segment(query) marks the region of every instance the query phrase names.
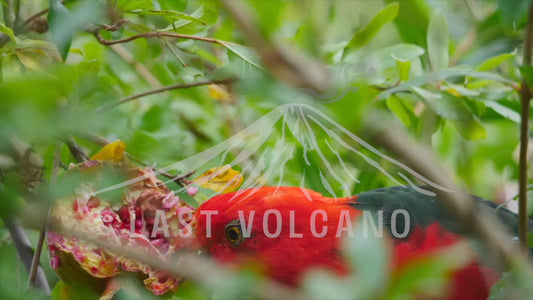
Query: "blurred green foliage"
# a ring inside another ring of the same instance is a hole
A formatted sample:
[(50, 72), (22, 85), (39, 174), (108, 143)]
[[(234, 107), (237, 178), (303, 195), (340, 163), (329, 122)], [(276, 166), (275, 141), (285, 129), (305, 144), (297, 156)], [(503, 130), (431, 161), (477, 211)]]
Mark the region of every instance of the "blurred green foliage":
[[(364, 137), (363, 120), (375, 111), (404, 127), (416, 138), (431, 145), (445, 165), (472, 193), (501, 202), (513, 198), (518, 174), (519, 95), (516, 90), (523, 76), (533, 82), (531, 68), (520, 68), (528, 1), (422, 1), (250, 1), (261, 33), (276, 43), (326, 64), (335, 89), (325, 100), (279, 81), (268, 73), (256, 51), (248, 46), (241, 29), (219, 3), (213, 1), (159, 0), (37, 1), (3, 0), (0, 6), (0, 195), (2, 215), (15, 215), (50, 198), (28, 197), (28, 174), (34, 167), (41, 172), (35, 184), (44, 185), (51, 181), (54, 149), (58, 148), (63, 166), (77, 162), (65, 144), (57, 142), (71, 135), (88, 155), (96, 153), (100, 146), (95, 140), (94, 134), (112, 141), (118, 138), (127, 143), (127, 152), (143, 163), (164, 167), (216, 145), (281, 104), (297, 102), (312, 105), (352, 132)], [(41, 297), (26, 290), (27, 275), (5, 230), (2, 226), (0, 294), (3, 300)], [(236, 76), (240, 81), (229, 89), (233, 99), (225, 102), (212, 99), (207, 86), (167, 91), (134, 100), (109, 109), (96, 110), (131, 95), (167, 85), (225, 78)], [(353, 264), (369, 273), (360, 277), (366, 280), (358, 295), (388, 292), (375, 286), (385, 275), (374, 265), (387, 256), (374, 241), (358, 242)], [(338, 152), (361, 183), (350, 186), (353, 193), (392, 184), (385, 175), (344, 149)], [(309, 154), (310, 167), (300, 155), (288, 163), (284, 184), (299, 185), (303, 169), (308, 187), (327, 194), (323, 180), (313, 167), (321, 162), (317, 152)], [(98, 32), (102, 40), (116, 40), (154, 31), (176, 33), (218, 39), (217, 44), (195, 39), (167, 37), (140, 38), (112, 46), (101, 44), (93, 33)], [(176, 293), (172, 299), (207, 299), (202, 288), (190, 283)], [(445, 267), (437, 261), (428, 263), (413, 271), (442, 277)], [(413, 275), (387, 293), (394, 295), (412, 291), (418, 276)], [(330, 292), (339, 297), (347, 296), (354, 287), (337, 283)], [(311, 291), (318, 291), (334, 279), (311, 280)], [(40, 165), (29, 167), (27, 151), (41, 157)], [(281, 134), (276, 130), (265, 145), (273, 147)], [(133, 290), (116, 296), (126, 299), (143, 292)], [(22, 140), (28, 147), (22, 151), (12, 140)], [(47, 272), (51, 285), (57, 281), (52, 272)], [(386, 169), (393, 167), (381, 159), (377, 162)], [(75, 183), (70, 181), (63, 190), (67, 193)], [(49, 8), (48, 12), (34, 18), (35, 14)], [(326, 160), (337, 161), (334, 152)], [(318, 131), (320, 147), (327, 147), (322, 140)], [(369, 248), (379, 249), (369, 256)], [(342, 168), (337, 162), (331, 168)]]

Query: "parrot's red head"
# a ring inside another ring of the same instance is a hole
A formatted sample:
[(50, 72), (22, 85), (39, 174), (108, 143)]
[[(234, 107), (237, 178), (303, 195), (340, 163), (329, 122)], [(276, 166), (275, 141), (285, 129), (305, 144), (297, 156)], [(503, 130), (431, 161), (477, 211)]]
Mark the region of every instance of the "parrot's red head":
[(345, 265), (339, 253), (340, 236), (351, 223), (352, 218), (357, 212), (345, 204), (356, 197), (344, 198), (327, 198), (316, 192), (298, 187), (261, 187), (216, 196), (201, 205), (196, 213), (196, 234), (200, 246), (219, 262), (242, 265), (253, 261), (266, 274), (288, 284), (297, 284), (304, 272), (314, 267), (325, 268), (341, 273), (347, 273)]

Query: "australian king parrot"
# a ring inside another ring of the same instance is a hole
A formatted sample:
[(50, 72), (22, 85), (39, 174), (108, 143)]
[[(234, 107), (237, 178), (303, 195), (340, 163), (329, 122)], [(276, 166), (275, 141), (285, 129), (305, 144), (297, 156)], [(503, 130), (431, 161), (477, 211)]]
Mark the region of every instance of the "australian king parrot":
[[(381, 217), (391, 256), (390, 268), (392, 273), (398, 273), (406, 265), (415, 260), (439, 251), (460, 242), (471, 244), (471, 233), (460, 226), (442, 205), (437, 197), (422, 193), (416, 187), (402, 186), (378, 189), (343, 198), (329, 198), (306, 188), (277, 186), (253, 188), (215, 196), (201, 205), (196, 212), (195, 234), (198, 246), (216, 261), (236, 268), (253, 265), (268, 277), (285, 284), (296, 286), (300, 284), (306, 272), (315, 268), (328, 270), (342, 276), (355, 272), (342, 254), (341, 243), (342, 237), (351, 233), (350, 225), (366, 213)], [(472, 245), (473, 259), (449, 274), (449, 285), (439, 297), (446, 299), (486, 299), (489, 295), (491, 286), (501, 278), (501, 270), (483, 258), (483, 252)], [(472, 195), (479, 209), (493, 210), (506, 226), (512, 237), (518, 234), (517, 215), (504, 208), (498, 208), (496, 203)]]

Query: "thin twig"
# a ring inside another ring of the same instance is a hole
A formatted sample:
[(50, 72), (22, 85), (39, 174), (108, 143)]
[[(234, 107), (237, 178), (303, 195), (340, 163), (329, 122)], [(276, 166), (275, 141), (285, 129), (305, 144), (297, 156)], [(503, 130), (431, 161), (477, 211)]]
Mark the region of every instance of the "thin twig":
[(64, 137), (64, 141), (69, 149), (74, 158), (77, 162), (83, 162), (89, 160), (88, 156), (86, 155), (82, 149), (75, 141), (71, 136)]
[(183, 83), (166, 86), (159, 88), (154, 89), (137, 94), (129, 96), (116, 102), (110, 104), (104, 105), (96, 109), (95, 111), (98, 112), (111, 108), (129, 101), (137, 99), (146, 96), (163, 92), (171, 90), (180, 89), (187, 89), (193, 87), (208, 85), (213, 84), (226, 84), (231, 83), (237, 80), (234, 78), (225, 78), (227, 79), (213, 80), (203, 81), (199, 82), (184, 84)]
[(125, 19), (121, 19), (114, 23), (109, 25), (107, 24), (99, 24), (98, 26), (104, 30), (113, 32), (116, 31), (120, 30), (123, 26), (125, 24), (129, 23), (129, 21)]
[(114, 40), (108, 40), (103, 37), (97, 30), (91, 31), (91, 32), (96, 38), (98, 42), (104, 45), (111, 45), (130, 42), (136, 39), (142, 38), (165, 37), (172, 37), (177, 38), (197, 40), (212, 43), (223, 45), (226, 44), (234, 44), (229, 42), (223, 41), (217, 39), (192, 35), (181, 34), (177, 33), (170, 32), (154, 31), (147, 32), (135, 35), (130, 37)]
[(40, 17), (48, 13), (49, 9), (45, 9), (33, 15), (24, 21), (23, 25), (24, 27), (28, 27), (32, 23)]
[[(531, 91), (527, 81), (523, 78), (520, 96), (521, 106), (520, 148), (519, 161), (519, 217), (519, 235), (521, 248), (526, 254), (528, 250), (527, 242), (528, 217), (527, 200), (527, 183), (528, 155), (529, 129), (529, 115), (530, 109)], [(525, 34), (523, 66), (531, 66), (533, 46), (533, 4), (529, 6), (528, 22)]]
[[(49, 11), (49, 9), (48, 8), (40, 11), (29, 17), (23, 22), (18, 26), (16, 32), (19, 33), (26, 31), (30, 26), (33, 22), (37, 21), (40, 17), (48, 13)], [(66, 2), (63, 0), (61, 0), (61, 3), (63, 4)]]
[(191, 171), (183, 175), (175, 175), (155, 169), (153, 170), (155, 171), (163, 176), (168, 178), (170, 179), (177, 184), (181, 186), (185, 186), (191, 183), (190, 182), (190, 181), (187, 179), (195, 173), (195, 171)]
[(29, 274), (28, 284), (28, 288), (32, 288), (34, 287), (37, 274), (37, 272), (39, 269), (40, 263), (39, 263), (45, 238), (46, 236), (46, 229), (44, 225), (40, 232), (38, 241), (35, 250), (31, 264), (31, 266)]

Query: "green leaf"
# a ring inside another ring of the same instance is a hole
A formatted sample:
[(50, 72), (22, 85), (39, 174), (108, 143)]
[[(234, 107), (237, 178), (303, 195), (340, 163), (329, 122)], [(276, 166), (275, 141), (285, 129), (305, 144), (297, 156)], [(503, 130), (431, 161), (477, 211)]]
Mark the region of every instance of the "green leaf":
[(419, 57), (425, 53), (424, 49), (415, 45), (409, 44), (398, 44), (378, 51), (375, 53), (379, 56), (381, 54), (385, 54), (395, 59), (407, 61), (411, 61)]
[(449, 89), (453, 91), (453, 92), (450, 93), (458, 93), (462, 96), (473, 97), (479, 96), (480, 95), (480, 91), (466, 88), (461, 85), (448, 83), (449, 82), (444, 82), (449, 88)]
[(411, 66), (411, 62), (407, 60), (404, 60), (397, 58), (393, 55), (392, 57), (394, 58), (396, 62), (396, 66), (399, 74), (399, 77), (401, 81), (405, 81), (409, 79), (409, 73)]
[(393, 274), (383, 299), (432, 299), (442, 297), (446, 288), (451, 288), (454, 283), (451, 275), (455, 271), (459, 270), (471, 264), (474, 259), (471, 249), (466, 243), (457, 243), (452, 246), (444, 246), (438, 251), (421, 256), (415, 257), (403, 264), (396, 274)]
[(532, 1), (524, 0), (498, 0), (498, 4), (499, 12), (503, 21), (508, 25), (512, 25), (518, 23), (520, 23), (526, 19), (528, 8), (528, 4)]
[[(426, 46), (426, 38), (429, 19), (429, 14), (430, 10), (428, 4), (423, 0), (400, 1), (399, 12), (394, 22), (403, 41), (403, 42), (408, 43), (415, 44), (419, 46)], [(388, 3), (397, 2), (395, 0), (386, 0), (383, 2)]]
[(418, 121), (417, 117), (414, 114), (411, 107), (409, 107), (407, 103), (402, 99), (394, 95), (389, 96), (386, 101), (387, 106), (405, 125), (409, 127), (413, 126), (414, 127), (417, 125)]
[(490, 292), (489, 300), (520, 299), (529, 299), (533, 292), (533, 287), (531, 284), (533, 280), (528, 263), (523, 265), (516, 265), (509, 271), (503, 273), (499, 281), (494, 284), (491, 289)]
[(215, 5), (202, 4), (191, 13), (187, 14), (188, 18), (192, 18), (196, 21), (189, 20), (191, 19), (180, 18), (175, 21), (164, 29), (161, 29), (161, 31), (176, 31), (183, 34), (197, 34), (205, 31), (215, 24), (218, 18), (218, 11)]
[(390, 22), (395, 19), (398, 13), (399, 7), (398, 3), (395, 2), (388, 5), (375, 15), (372, 19), (364, 28), (357, 32), (355, 34), (344, 49), (343, 55), (345, 55), (360, 48), (368, 43), (380, 30), (384, 25)]
[(469, 98), (465, 97), (461, 98), (464, 102), (469, 108), (472, 113), (477, 116), (482, 116), (485, 114), (486, 110), (486, 106), (484, 102)]
[(260, 59), (257, 53), (251, 48), (231, 43), (226, 42), (222, 42), (223, 46), (249, 64), (259, 69), (264, 70), (264, 69), (261, 65)]
[(437, 11), (432, 17), (428, 27), (427, 40), (428, 54), (431, 66), (433, 70), (437, 70), (447, 68), (449, 61), (449, 37), (448, 28), (446, 20), (444, 16), (441, 12)]
[(463, 122), (459, 121), (453, 122), (456, 128), (463, 138), (470, 140), (478, 140), (487, 138), (487, 133), (485, 129), (481, 123), (475, 118), (471, 119), (473, 120)]
[(479, 72), (473, 71), (468, 68), (456, 67), (452, 68), (446, 69), (430, 73), (425, 74), (411, 79), (399, 85), (381, 92), (378, 96), (378, 99), (382, 100), (387, 98), (391, 94), (399, 92), (408, 91), (413, 87), (419, 87), (430, 82), (440, 82), (447, 79), (457, 77), (469, 76), (475, 78), (497, 81), (504, 83), (513, 83), (513, 81), (509, 80), (498, 75), (486, 72)]
[(520, 123), (521, 119), (520, 114), (514, 110), (497, 102), (493, 101), (487, 101), (483, 103), (485, 104), (485, 106), (490, 108), (500, 115), (504, 117), (517, 123)]
[(119, 10), (126, 11), (130, 11), (140, 9), (153, 9), (153, 1), (151, 0), (119, 0), (118, 3), (117, 7)]
[(392, 58), (395, 60), (408, 61), (413, 61), (421, 56), (425, 53), (424, 49), (415, 45), (407, 44), (399, 44), (394, 46), (383, 49), (384, 50), (377, 51), (377, 55), (383, 54), (387, 54), (389, 59)]
[(11, 40), (11, 41), (16, 42), (16, 37), (15, 37), (13, 29), (10, 29), (12, 28), (6, 26), (5, 22), (1, 21), (3, 22), (0, 22), (0, 32), (1, 32), (7, 35)]
[(468, 82), (465, 87), (471, 90), (480, 89), (490, 85), (494, 83), (494, 80), (483, 79), (481, 80), (468, 80)]
[(349, 237), (344, 240), (343, 250), (345, 254), (349, 259), (355, 271), (356, 269), (358, 275), (357, 280), (360, 285), (360, 290), (357, 298), (367, 298), (371, 295), (375, 295), (377, 291), (381, 289), (388, 267), (389, 255), (383, 237), (373, 233), (370, 224), (364, 224), (365, 222), (370, 223), (373, 221), (376, 226), (380, 220), (376, 218), (372, 219), (363, 219), (355, 225), (355, 232), (354, 237)]
[(476, 71), (487, 71), (497, 67), (502, 63), (507, 60), (514, 57), (516, 53), (504, 53), (490, 58), (486, 60), (476, 68)]
[(438, 93), (434, 93), (427, 90), (421, 88), (413, 87), (412, 89), (415, 93), (419, 95), (422, 100), (437, 114), (441, 116), (446, 119), (457, 121), (469, 121), (473, 119), (473, 115), (462, 99), (451, 94), (446, 92), (440, 91)]
[[(409, 267), (403, 269), (400, 276), (391, 283), (384, 299), (406, 299), (427, 298), (420, 295), (426, 293), (430, 294), (430, 293), (443, 288), (447, 281), (447, 275), (453, 268), (445, 261), (436, 257), (430, 257), (428, 258), (418, 259), (417, 261), (410, 263)], [(426, 297), (430, 299), (434, 297)]]
[(64, 20), (71, 20), (71, 15), (68, 9), (62, 4), (60, 0), (50, 0), (50, 9), (48, 15), (48, 20), (50, 28), (53, 43), (57, 46), (60, 54), (63, 60), (65, 61), (68, 55), (72, 40), (72, 32), (63, 27), (67, 25)]
[(409, 44), (398, 44), (393, 46), (389, 47), (376, 51), (363, 59), (362, 62), (366, 64), (372, 64), (372, 69), (379, 71), (387, 70), (396, 66), (396, 60), (407, 61), (413, 61), (415, 60), (425, 53), (424, 49), (415, 45)]
[(140, 128), (141, 129), (151, 132), (154, 132), (161, 128), (164, 124), (164, 120), (165, 112), (160, 106), (156, 106), (154, 105), (145, 113), (142, 120), (142, 124)]
[(533, 248), (533, 233), (529, 233), (528, 231), (527, 236), (527, 244), (529, 248)]
[(51, 295), (51, 299), (54, 300), (61, 300), (61, 291), (64, 285), (63, 281), (59, 280), (52, 290)]
[(527, 65), (529, 66), (521, 66), (519, 67), (521, 75), (525, 79), (527, 83), (530, 88), (533, 87), (533, 66)]
[(52, 42), (56, 45), (63, 60), (66, 60), (71, 44), (73, 34), (85, 26), (90, 23), (98, 22), (103, 13), (103, 8), (96, 2), (89, 1), (81, 2), (75, 6), (70, 11), (62, 4), (60, 0), (50, 0), (50, 11), (48, 15), (48, 20), (51, 32)]
[(351, 282), (347, 282), (336, 277), (331, 274), (317, 270), (311, 270), (304, 276), (303, 289), (307, 292), (306, 294), (314, 296), (308, 299), (358, 299), (358, 289), (354, 289), (354, 284)]
[(196, 284), (189, 280), (187, 280), (179, 286), (178, 290), (173, 294), (173, 296), (172, 300), (185, 299), (208, 300), (213, 298), (211, 298), (204, 294), (202, 289)]

